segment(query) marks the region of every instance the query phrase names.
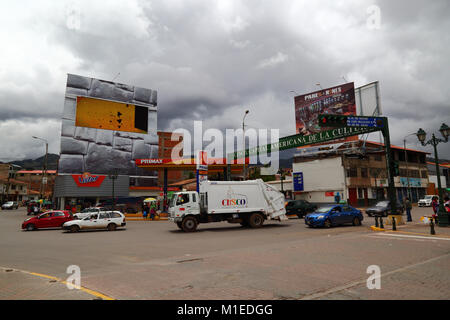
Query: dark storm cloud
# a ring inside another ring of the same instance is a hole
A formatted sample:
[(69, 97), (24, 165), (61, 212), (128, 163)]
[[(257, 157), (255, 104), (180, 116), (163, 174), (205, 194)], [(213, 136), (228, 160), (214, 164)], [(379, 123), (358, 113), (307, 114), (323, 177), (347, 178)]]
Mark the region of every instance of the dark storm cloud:
[[(18, 119), (28, 116), (58, 119), (61, 113), (67, 72), (109, 80), (117, 76), (115, 81), (158, 90), (158, 130), (192, 128), (193, 120), (204, 120), (204, 127), (240, 128), (244, 110), (249, 109), (248, 124), (255, 128), (279, 128), (281, 136), (295, 132), (293, 90), (299, 94), (315, 91), (317, 82), (324, 88), (343, 83), (343, 77), (359, 86), (376, 80), (380, 82), (382, 111), (390, 118), (392, 141), (400, 145), (406, 132), (415, 132), (420, 126), (428, 131), (437, 130), (442, 122), (449, 124), (450, 94), (446, 83), (450, 73), (448, 66), (450, 23), (448, 17), (450, 10), (448, 1), (383, 1), (319, 1), (227, 2), (195, 1), (145, 1), (113, 2), (79, 1), (79, 24), (72, 28), (68, 25), (65, 10), (52, 3), (33, 8), (33, 13), (19, 21), (18, 34), (28, 34), (16, 43), (28, 50), (24, 43), (35, 40), (40, 45), (33, 61), (27, 62), (29, 56), (19, 57), (16, 63), (25, 67), (9, 67), (7, 79), (0, 71), (1, 80), (7, 84), (0, 89), (0, 119)], [(381, 15), (380, 29), (370, 30), (367, 26), (368, 8), (374, 4), (379, 6)], [(31, 24), (33, 28), (25, 30), (22, 26)], [(443, 150), (444, 154), (450, 157), (450, 151)], [(21, 13), (18, 8), (11, 16)]]

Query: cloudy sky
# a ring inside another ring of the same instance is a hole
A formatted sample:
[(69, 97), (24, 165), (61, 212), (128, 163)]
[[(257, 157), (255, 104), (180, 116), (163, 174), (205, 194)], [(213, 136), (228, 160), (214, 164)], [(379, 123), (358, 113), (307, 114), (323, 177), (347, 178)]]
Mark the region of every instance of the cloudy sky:
[[(358, 86), (374, 81), (380, 81), (382, 111), (389, 118), (392, 143), (402, 145), (404, 137), (422, 128), (429, 132), (437, 132), (442, 122), (450, 123), (450, 93), (448, 80), (450, 76), (450, 4), (449, 0), (419, 1), (350, 0), (344, 1), (267, 1), (257, 0), (235, 1), (172, 1), (132, 1), (12, 1), (0, 0), (0, 8), (0, 160), (35, 158), (44, 154), (44, 144), (30, 137), (35, 135), (49, 140), (49, 152), (59, 153), (61, 118), (67, 74), (71, 73), (155, 89), (158, 93), (158, 130), (171, 130), (179, 128), (192, 128), (193, 120), (203, 120), (204, 128), (237, 128), (241, 126), (244, 110), (251, 110), (245, 121), (251, 128), (279, 128), (281, 136), (295, 133), (294, 91), (300, 94), (318, 90), (317, 82), (324, 88), (344, 83), (344, 78)], [(439, 145), (440, 156), (450, 158), (450, 143)], [(420, 147), (413, 135), (407, 138), (407, 147), (432, 150)]]

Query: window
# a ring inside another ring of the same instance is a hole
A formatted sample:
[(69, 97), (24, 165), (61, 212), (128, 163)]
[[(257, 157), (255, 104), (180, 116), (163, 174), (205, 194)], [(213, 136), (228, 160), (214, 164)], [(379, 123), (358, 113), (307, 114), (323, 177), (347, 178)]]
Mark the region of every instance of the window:
[(175, 204), (180, 205), (181, 205), (185, 203), (188, 203), (189, 201), (189, 194), (179, 194), (177, 199), (177, 203)]
[(99, 218), (102, 219), (106, 219), (110, 218), (110, 217), (109, 213), (105, 212), (101, 212), (103, 213), (100, 213)]
[(428, 178), (428, 175), (427, 170), (422, 170), (421, 173), (421, 177), (424, 178)]
[(419, 178), (420, 178), (420, 171), (418, 170), (410, 170), (410, 177)]
[(16, 190), (16, 185), (11, 185), (11, 190)]
[(192, 195), (193, 201), (194, 203), (197, 202), (196, 199), (196, 195), (194, 192)]
[(115, 212), (111, 212), (110, 215), (111, 218), (121, 218), (121, 215), (119, 213)]
[(364, 198), (364, 195), (363, 188), (358, 188), (358, 198), (360, 199)]
[(382, 161), (382, 159), (381, 154), (374, 154), (373, 157), (374, 160), (377, 161)]
[(361, 177), (367, 178), (368, 176), (368, 169), (366, 168), (360, 168), (361, 172)]
[(357, 174), (357, 168), (350, 168), (348, 169), (347, 170), (347, 177), (355, 177), (359, 176)]
[(54, 212), (53, 215), (55, 217), (60, 217), (65, 216), (64, 213), (60, 212)]

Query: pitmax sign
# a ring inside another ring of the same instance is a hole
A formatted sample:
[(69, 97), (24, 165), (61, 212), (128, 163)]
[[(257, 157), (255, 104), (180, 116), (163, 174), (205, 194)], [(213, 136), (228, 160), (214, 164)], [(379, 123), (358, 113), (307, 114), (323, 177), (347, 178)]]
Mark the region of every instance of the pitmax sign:
[(94, 176), (87, 172), (86, 172), (81, 175), (72, 175), (72, 177), (77, 185), (79, 186), (77, 187), (99, 187), (102, 183), (104, 180), (106, 176), (98, 175)]

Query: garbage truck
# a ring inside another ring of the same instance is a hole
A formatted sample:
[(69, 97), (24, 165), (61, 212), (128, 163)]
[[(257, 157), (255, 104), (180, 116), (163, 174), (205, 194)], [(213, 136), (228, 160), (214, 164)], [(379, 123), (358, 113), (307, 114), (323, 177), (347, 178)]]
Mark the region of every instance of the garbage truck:
[(285, 206), (285, 199), (284, 195), (273, 187), (263, 182), (261, 178), (256, 180), (238, 181), (202, 181), (199, 188), (199, 193), (195, 191), (186, 191), (174, 193), (169, 206), (169, 220), (175, 222), (180, 229), (186, 232), (194, 232), (197, 228), (198, 224), (225, 221), (232, 223), (239, 223), (245, 227), (258, 228), (262, 226), (265, 220), (287, 220)]

